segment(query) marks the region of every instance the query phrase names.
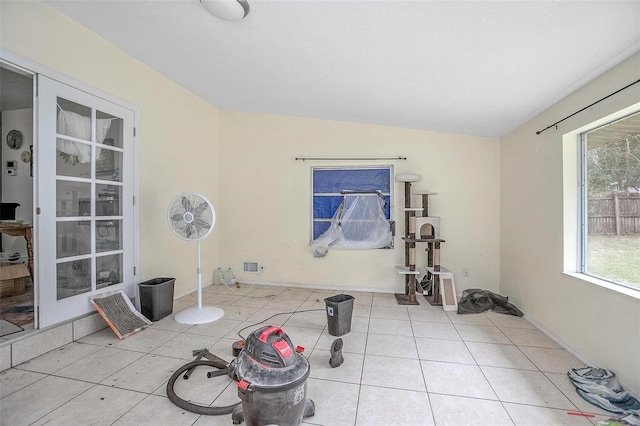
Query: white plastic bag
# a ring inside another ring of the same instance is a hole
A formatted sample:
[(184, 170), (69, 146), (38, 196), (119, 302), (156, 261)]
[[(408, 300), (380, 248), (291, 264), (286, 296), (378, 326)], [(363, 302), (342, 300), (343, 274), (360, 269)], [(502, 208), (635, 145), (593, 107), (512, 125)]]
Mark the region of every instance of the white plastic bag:
[(310, 249), (315, 257), (324, 257), (330, 248), (337, 249), (369, 249), (389, 247), (392, 242), (392, 232), (389, 222), (385, 216), (386, 201), (380, 192), (371, 193), (343, 193), (343, 199), (332, 219), (330, 227), (326, 231), (310, 244)]

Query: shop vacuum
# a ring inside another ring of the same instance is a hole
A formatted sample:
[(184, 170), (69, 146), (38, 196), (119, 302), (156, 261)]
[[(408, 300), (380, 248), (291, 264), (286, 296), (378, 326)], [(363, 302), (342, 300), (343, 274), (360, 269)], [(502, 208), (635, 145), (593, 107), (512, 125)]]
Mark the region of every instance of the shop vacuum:
[(311, 399), (306, 398), (306, 381), (310, 372), (309, 362), (301, 353), (304, 349), (300, 347), (294, 348), (290, 339), (281, 328), (274, 326), (265, 326), (255, 331), (248, 336), (240, 353), (230, 364), (228, 373), (231, 378), (237, 382), (238, 395), (242, 403), (236, 406), (232, 414), (233, 424), (239, 424), (246, 420), (247, 426), (263, 426), (267, 425), (290, 426), (301, 424), (303, 418), (314, 416), (315, 406)]

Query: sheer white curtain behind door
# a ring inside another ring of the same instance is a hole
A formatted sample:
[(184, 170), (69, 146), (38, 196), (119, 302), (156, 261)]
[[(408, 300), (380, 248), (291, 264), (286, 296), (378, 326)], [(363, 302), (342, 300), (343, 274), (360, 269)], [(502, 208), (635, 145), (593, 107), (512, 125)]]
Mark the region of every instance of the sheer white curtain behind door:
[[(87, 117), (76, 113), (64, 110), (58, 106), (58, 111), (57, 120), (59, 133), (80, 139), (90, 141), (92, 128), (91, 117)], [(74, 164), (78, 162), (83, 163), (87, 163), (91, 161), (91, 146), (78, 143), (60, 138), (57, 138), (57, 149), (63, 153), (68, 155), (66, 161)], [(96, 119), (96, 142), (100, 144), (103, 142), (110, 128), (112, 119)], [(100, 148), (96, 146), (96, 159), (100, 154)]]

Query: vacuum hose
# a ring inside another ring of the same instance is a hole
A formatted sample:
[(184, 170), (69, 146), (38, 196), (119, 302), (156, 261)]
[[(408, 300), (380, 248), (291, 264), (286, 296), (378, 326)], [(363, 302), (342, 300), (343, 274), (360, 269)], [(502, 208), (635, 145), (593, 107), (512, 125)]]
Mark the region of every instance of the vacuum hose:
[(206, 366), (218, 368), (220, 370), (208, 373), (207, 377), (213, 377), (228, 374), (228, 367), (221, 368), (220, 363), (214, 362), (207, 360), (197, 360), (188, 363), (176, 370), (168, 381), (166, 391), (170, 401), (177, 406), (191, 412), (204, 415), (215, 415), (213, 416), (228, 414), (232, 413), (234, 409), (240, 402), (231, 405), (218, 407), (212, 406), (205, 406), (191, 403), (179, 397), (174, 390), (174, 385), (177, 378), (182, 376), (182, 373), (195, 367), (200, 366)]

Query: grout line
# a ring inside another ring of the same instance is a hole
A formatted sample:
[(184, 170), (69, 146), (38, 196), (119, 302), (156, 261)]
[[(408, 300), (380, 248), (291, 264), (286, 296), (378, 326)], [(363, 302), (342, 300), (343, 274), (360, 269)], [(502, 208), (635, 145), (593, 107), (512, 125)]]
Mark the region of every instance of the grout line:
[(360, 398), (362, 394), (362, 384), (364, 376), (364, 367), (367, 360), (367, 350), (369, 334), (370, 332), (371, 312), (373, 308), (373, 296), (371, 300), (368, 319), (367, 324), (367, 328), (364, 346), (363, 356), (363, 360), (360, 373), (360, 379), (358, 385), (358, 395), (355, 414), (354, 421), (354, 425), (357, 424), (358, 416), (358, 410), (360, 406)]
[(429, 410), (431, 415), (431, 419), (434, 425), (436, 424), (434, 412), (428, 385), (425, 378), (425, 373), (423, 367), (423, 361), (420, 357), (420, 353), (419, 352), (415, 334), (413, 330), (413, 324), (411, 324), (412, 332), (413, 336), (414, 344), (416, 348), (416, 352), (418, 359), (418, 363), (422, 377), (423, 383), (425, 387), (425, 391), (430, 410)]

